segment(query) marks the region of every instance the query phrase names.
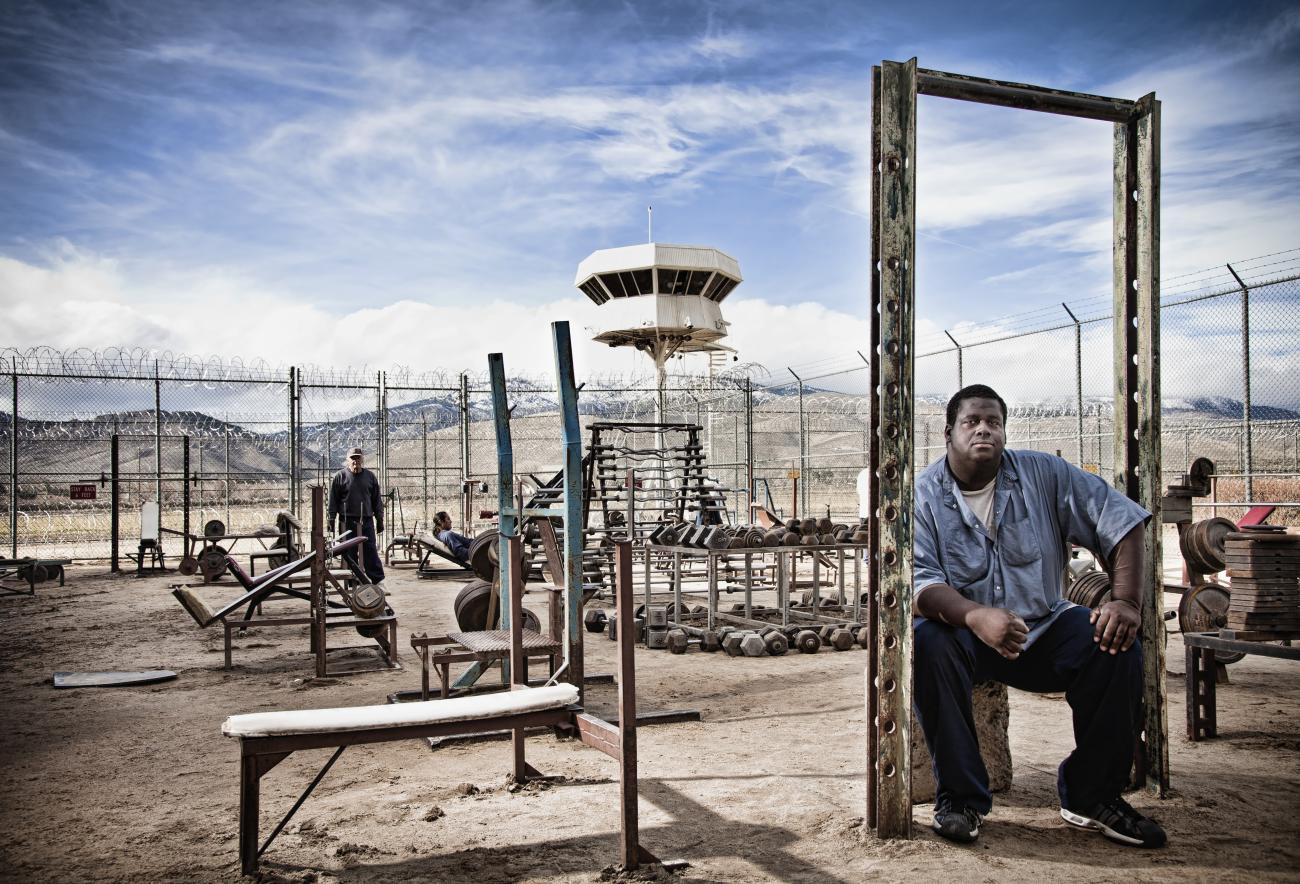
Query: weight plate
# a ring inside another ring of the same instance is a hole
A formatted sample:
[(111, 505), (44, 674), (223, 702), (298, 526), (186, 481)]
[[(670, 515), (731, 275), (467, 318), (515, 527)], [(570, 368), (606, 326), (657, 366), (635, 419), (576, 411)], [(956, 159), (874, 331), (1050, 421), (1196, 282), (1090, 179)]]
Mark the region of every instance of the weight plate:
[(1193, 495), (1199, 497), (1209, 496), (1211, 490), (1211, 478), (1215, 472), (1215, 464), (1206, 457), (1199, 457), (1193, 461), (1188, 472), (1188, 484)]
[(198, 560), (191, 556), (184, 556), (180, 561), (178, 567), (181, 574), (185, 576), (191, 576), (198, 572)]
[(228, 566), (226, 559), (227, 552), (222, 546), (214, 544), (205, 548), (199, 555), (199, 568), (207, 581), (212, 581), (218, 579), (226, 572)]
[(219, 519), (212, 519), (205, 523), (203, 529), (203, 534), (205, 538), (216, 538), (223, 537), (226, 533), (226, 525)]
[[(1192, 588), (1183, 595), (1178, 607), (1178, 617), (1180, 632), (1187, 633), (1214, 632), (1225, 627), (1231, 598), (1227, 589), (1215, 583), (1204, 583)], [(1215, 658), (1225, 664), (1235, 662), (1243, 658), (1245, 654), (1216, 651)]]
[(497, 616), (489, 626), (487, 620), (488, 610), (493, 587), (489, 581), (477, 579), (469, 582), (459, 591), (453, 603), (454, 614), (460, 630), (466, 632), (494, 629), (499, 622), (499, 605)]

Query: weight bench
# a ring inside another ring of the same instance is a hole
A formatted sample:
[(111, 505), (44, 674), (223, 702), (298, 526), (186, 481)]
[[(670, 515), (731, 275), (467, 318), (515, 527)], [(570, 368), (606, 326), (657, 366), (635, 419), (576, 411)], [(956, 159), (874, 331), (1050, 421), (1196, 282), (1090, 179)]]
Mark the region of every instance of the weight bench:
[(11, 576), (28, 585), (26, 593), (21, 589), (0, 585), (0, 592), (7, 594), (35, 596), (35, 584), (57, 577), (60, 587), (65, 585), (64, 566), (73, 564), (71, 559), (54, 559), (21, 558), (17, 559), (0, 559), (0, 580)]
[[(445, 700), (312, 710), (256, 713), (230, 716), (222, 726), (223, 735), (240, 740), (240, 778), (239, 849), (242, 874), (255, 874), (259, 859), (348, 746), (480, 732), (486, 723), (495, 729), (508, 729), (516, 732), (515, 777), (520, 783), (537, 774), (523, 759), (522, 730), (533, 727), (552, 727), (570, 723), (577, 711), (578, 688), (568, 684), (531, 688)], [(263, 844), (259, 844), (260, 779), (294, 751), (335, 747), (333, 754)]]
[[(473, 573), (468, 563), (456, 558), (450, 548), (440, 540), (432, 532), (420, 531), (412, 535), (415, 542), (420, 548), (422, 552), (417, 569), (417, 576), (425, 578), (443, 575), (454, 575), (458, 571), (466, 573)], [(431, 557), (436, 556), (454, 565), (455, 569), (442, 569), (427, 567)]]
[[(349, 745), (482, 733), (486, 730), (510, 730), (513, 738), (513, 773), (516, 783), (540, 776), (525, 760), (525, 733), (528, 728), (553, 727), (619, 761), (620, 858), (626, 869), (658, 860), (639, 843), (637, 772), (634, 630), (619, 631), (619, 719), (616, 725), (582, 711), (578, 687), (563, 683), (533, 688), (525, 685), (525, 631), (522, 627), (522, 576), (516, 568), (510, 580), (510, 691), (417, 702), (311, 710), (251, 713), (229, 717), (222, 726), (223, 735), (240, 741), (239, 851), (242, 874), (255, 874), (260, 858)], [(267, 838), (259, 845), (260, 779), (294, 751), (334, 747), (334, 752)], [(615, 551), (617, 609), (626, 623), (633, 617), (631, 542), (618, 540)], [(520, 536), (503, 537), (509, 557), (522, 553)]]

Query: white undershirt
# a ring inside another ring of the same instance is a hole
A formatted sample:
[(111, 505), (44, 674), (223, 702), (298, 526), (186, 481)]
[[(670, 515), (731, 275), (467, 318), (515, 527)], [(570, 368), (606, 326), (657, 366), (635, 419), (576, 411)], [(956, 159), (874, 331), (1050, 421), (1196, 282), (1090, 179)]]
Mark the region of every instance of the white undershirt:
[(994, 495), (997, 478), (996, 477), (981, 489), (970, 491), (959, 489), (967, 505), (985, 528), (990, 537), (994, 536), (995, 528), (993, 523), (994, 509)]

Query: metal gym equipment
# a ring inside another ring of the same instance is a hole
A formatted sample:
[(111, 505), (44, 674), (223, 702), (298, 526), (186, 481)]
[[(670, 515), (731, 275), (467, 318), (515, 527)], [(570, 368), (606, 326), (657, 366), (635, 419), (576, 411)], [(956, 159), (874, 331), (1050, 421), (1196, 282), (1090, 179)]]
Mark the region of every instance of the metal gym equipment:
[(1131, 101), (921, 69), (914, 58), (906, 62), (885, 61), (872, 68), (872, 195), (871, 282), (872, 412), (878, 422), (870, 443), (869, 464), (877, 480), (871, 484), (870, 546), (873, 575), (868, 621), (872, 654), (866, 674), (868, 736), (867, 825), (882, 837), (911, 837), (912, 556), (915, 245), (917, 95), (926, 95), (1099, 120), (1114, 123), (1113, 240), (1115, 447), (1113, 485), (1154, 514), (1147, 528), (1141, 640), (1144, 651), (1144, 723), (1135, 778), (1163, 797), (1169, 785), (1161, 579), (1160, 507), (1159, 242), (1160, 106), (1153, 93)]

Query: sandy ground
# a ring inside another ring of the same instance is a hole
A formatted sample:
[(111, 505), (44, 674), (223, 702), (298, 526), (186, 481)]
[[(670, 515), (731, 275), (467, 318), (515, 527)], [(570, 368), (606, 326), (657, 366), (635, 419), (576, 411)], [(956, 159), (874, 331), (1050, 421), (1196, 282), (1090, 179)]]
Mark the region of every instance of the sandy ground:
[[(1219, 696), (1219, 739), (1192, 745), (1184, 736), (1183, 644), (1174, 633), (1167, 648), (1173, 794), (1163, 801), (1140, 793), (1132, 801), (1166, 825), (1172, 845), (1156, 852), (1127, 849), (1063, 825), (1054, 802), (1054, 769), (1071, 745), (1068, 707), (1061, 698), (1011, 692), (1011, 743), (1016, 773), (973, 847), (952, 846), (929, 833), (930, 805), (915, 808), (916, 838), (894, 843), (863, 836), (864, 768), (863, 651), (755, 659), (638, 650), (639, 695), (642, 708), (699, 708), (704, 721), (640, 730), (642, 842), (660, 856), (688, 859), (682, 881), (1221, 881), (1300, 880), (1300, 670), (1294, 662), (1252, 657), (1233, 665)], [(237, 881), (237, 746), (220, 735), (221, 721), (232, 712), (378, 703), (392, 690), (418, 687), (418, 660), (406, 644), (412, 631), (446, 631), (457, 580), (416, 580), (410, 570), (395, 571), (391, 581), (406, 669), (315, 681), (304, 629), (256, 630), (237, 642), (235, 670), (221, 670), (221, 632), (199, 629), (166, 591), (174, 576), (136, 580), (89, 567), (71, 568), (66, 587), (43, 583), (35, 597), (0, 597), (0, 750), (5, 774), (0, 822), (0, 879), (18, 881)], [(264, 858), (265, 879), (300, 881), (593, 881), (614, 861), (617, 835), (615, 763), (595, 750), (545, 734), (529, 740), (530, 762), (567, 780), (544, 789), (508, 790), (508, 742), (429, 748), (415, 741), (349, 749)], [(295, 754), (263, 781), (263, 834), (268, 831), (326, 757), (317, 752)], [(55, 691), (50, 678), (55, 670), (142, 669), (176, 669), (179, 679), (155, 686)], [(614, 643), (588, 635), (588, 672), (612, 672)], [(609, 711), (609, 688), (592, 692), (597, 711)]]

